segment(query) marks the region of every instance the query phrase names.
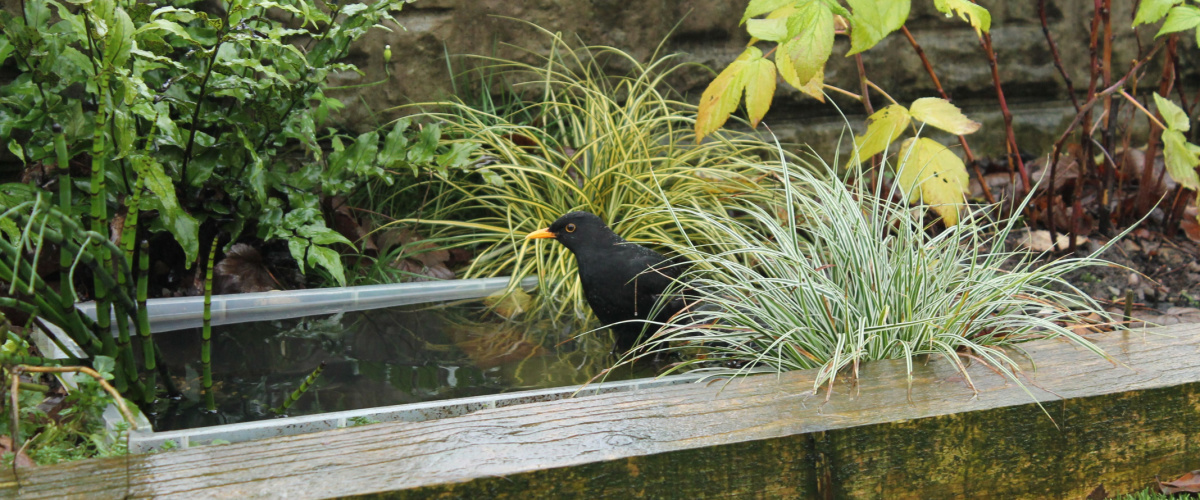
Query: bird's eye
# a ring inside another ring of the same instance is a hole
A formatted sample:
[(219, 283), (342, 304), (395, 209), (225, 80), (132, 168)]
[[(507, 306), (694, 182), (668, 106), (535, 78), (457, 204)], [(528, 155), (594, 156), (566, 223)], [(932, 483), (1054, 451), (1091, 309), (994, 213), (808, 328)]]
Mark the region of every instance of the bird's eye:
[(573, 224), (568, 224), (565, 229), (568, 233), (572, 233), (576, 230), (576, 226), (572, 223)]

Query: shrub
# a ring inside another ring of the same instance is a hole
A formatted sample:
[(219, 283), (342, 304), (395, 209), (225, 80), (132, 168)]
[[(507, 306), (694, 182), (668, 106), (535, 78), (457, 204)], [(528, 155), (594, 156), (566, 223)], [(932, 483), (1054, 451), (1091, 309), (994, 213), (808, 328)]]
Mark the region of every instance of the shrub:
[[(543, 279), (535, 310), (582, 319), (590, 317), (569, 251), (559, 245), (529, 245), (521, 238), (568, 212), (582, 209), (596, 214), (627, 240), (655, 246), (684, 241), (708, 244), (725, 235), (708, 232), (707, 218), (683, 212), (672, 214), (660, 210), (667, 206), (688, 207), (698, 214), (725, 214), (735, 200), (758, 200), (765, 194), (759, 172), (748, 167), (773, 149), (751, 133), (725, 133), (697, 145), (694, 131), (695, 107), (675, 99), (662, 80), (678, 67), (670, 56), (656, 58), (644, 64), (615, 48), (596, 46), (573, 48), (555, 35), (551, 55), (540, 58), (539, 66), (494, 58), (484, 59), (502, 74), (527, 83), (515, 84), (515, 92), (536, 93), (539, 100), (520, 106), (511, 106), (507, 115), (499, 116), (456, 102), (439, 103), (444, 110), (428, 114), (445, 122), (442, 129), (457, 144), (479, 145), (471, 154), (479, 181), (438, 174), (460, 197), (445, 205), (426, 208), (425, 218), (397, 221), (401, 224), (420, 223), (431, 227), (431, 236), (451, 246), (478, 245), (477, 257), (462, 274), (466, 277), (514, 276), (514, 282), (534, 273)], [(609, 76), (600, 68), (604, 60), (632, 68), (624, 76)]]
[[(330, 245), (350, 242), (326, 226), (319, 197), (343, 194), (365, 179), (382, 176), (390, 158), (384, 153), (396, 150), (373, 132), (344, 139), (325, 122), (342, 104), (325, 95), (327, 75), (357, 69), (342, 61), (351, 43), (400, 9), (405, 0), (387, 0), (370, 3), (330, 3), (327, 10), (308, 0), (233, 0), (208, 4), (179, 0), (160, 5), (115, 0), (63, 3), (46, 0), (23, 0), (20, 16), (0, 11), (0, 65), (12, 60), (21, 73), (0, 88), (0, 133), (10, 151), (23, 161), (57, 168), (75, 175), (61, 179), (91, 193), (93, 229), (102, 232), (120, 211), (119, 202), (148, 191), (137, 208), (150, 213), (144, 225), (151, 232), (169, 232), (185, 252), (184, 265), (197, 261), (202, 223), (236, 239), (248, 229), (263, 239), (284, 239), (301, 267), (320, 268), (344, 283), (339, 255)], [(54, 125), (62, 127), (68, 164), (56, 160)]]
[[(970, 383), (964, 363), (977, 360), (1014, 379), (1020, 370), (1005, 347), (1035, 339), (1062, 338), (1105, 355), (1074, 328), (1111, 319), (1097, 303), (1062, 278), (1067, 273), (1088, 266), (1111, 265), (1093, 256), (1035, 263), (1029, 252), (1005, 249), (1005, 242), (1017, 219), (988, 221), (992, 207), (969, 214), (962, 222), (934, 235), (921, 218), (925, 207), (910, 208), (899, 203), (905, 193), (886, 192), (865, 182), (850, 185), (832, 176), (822, 179), (808, 170), (785, 164), (763, 167), (787, 180), (780, 189), (787, 202), (782, 214), (747, 204), (743, 208), (761, 232), (749, 231), (743, 222), (686, 208), (672, 210), (706, 221), (716, 237), (736, 243), (732, 249), (710, 249), (700, 245), (683, 250), (713, 268), (692, 270), (680, 279), (690, 286), (684, 295), (696, 305), (675, 317), (648, 342), (648, 350), (633, 357), (675, 351), (688, 355), (674, 370), (691, 369), (721, 375), (820, 368), (813, 387), (832, 386), (838, 374), (865, 361), (898, 357), (912, 364), (919, 355), (941, 356), (956, 365)], [(709, 363), (714, 357), (733, 362), (734, 369)]]

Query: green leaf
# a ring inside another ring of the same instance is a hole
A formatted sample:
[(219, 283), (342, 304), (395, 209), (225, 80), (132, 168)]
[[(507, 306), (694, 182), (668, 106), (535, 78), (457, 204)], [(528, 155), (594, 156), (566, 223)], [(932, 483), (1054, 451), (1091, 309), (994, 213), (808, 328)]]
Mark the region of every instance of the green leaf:
[(1132, 26), (1135, 27), (1141, 24), (1148, 24), (1157, 22), (1165, 16), (1172, 7), (1183, 2), (1183, 0), (1141, 0), (1139, 7), (1134, 20)]
[(319, 266), (328, 271), (339, 285), (345, 286), (346, 282), (343, 266), (338, 252), (330, 248), (311, 244), (308, 248), (308, 257), (307, 264), (314, 267)]
[(727, 120), (730, 114), (736, 109), (746, 84), (747, 76), (745, 72), (749, 67), (749, 59), (757, 60), (762, 58), (761, 50), (755, 47), (749, 47), (732, 63), (721, 72), (706, 89), (701, 97), (695, 125), (697, 141), (721, 127)]
[(965, 199), (965, 194), (968, 190), (969, 178), (963, 161), (947, 147), (929, 138), (909, 138), (902, 144), (897, 181), (901, 189), (908, 194), (910, 203), (920, 201), (927, 205), (940, 215), (948, 227), (958, 223), (959, 210)]
[(15, 138), (14, 138), (9, 141), (7, 145), (8, 149), (12, 154), (16, 156), (21, 160), (23, 165), (25, 164), (25, 156), (23, 152), (23, 148)]
[(981, 124), (973, 121), (966, 117), (958, 107), (941, 98), (922, 98), (913, 102), (909, 110), (910, 115), (915, 119), (926, 123), (932, 126), (957, 135), (971, 134), (979, 129)]
[(116, 364), (115, 359), (108, 356), (98, 355), (93, 358), (92, 368), (107, 380), (113, 380), (113, 374)]
[(760, 58), (749, 63), (746, 74), (745, 100), (751, 127), (756, 127), (769, 108), (776, 89), (776, 67), (771, 61)]
[(788, 38), (788, 33), (787, 24), (785, 19), (752, 19), (747, 22), (747, 32), (752, 36), (759, 39), (778, 42)]
[(177, 23), (164, 19), (156, 19), (143, 25), (136, 30), (134, 34), (137, 35), (152, 30), (156, 30), (165, 31), (195, 44), (200, 44), (194, 38)]
[(823, 68), (832, 51), (834, 39), (834, 22), (833, 15), (827, 5), (817, 1), (812, 1), (804, 5), (788, 18), (789, 32), (797, 33), (796, 37), (780, 48), (783, 52), (782, 56), (790, 58), (796, 81), (808, 82)]
[(1156, 36), (1156, 38), (1165, 34), (1196, 28), (1200, 26), (1200, 8), (1192, 5), (1179, 5), (1171, 9), (1165, 21)]
[(977, 5), (967, 0), (934, 0), (935, 6), (940, 12), (945, 13), (948, 18), (953, 14), (957, 14), (959, 18), (969, 23), (975, 29), (977, 36), (981, 37), (983, 32), (989, 32), (991, 20), (990, 14), (984, 7)]
[(1195, 169), (1200, 163), (1200, 157), (1197, 153), (1197, 146), (1188, 143), (1182, 132), (1175, 130), (1165, 130), (1162, 135), (1164, 159), (1166, 169), (1177, 183), (1186, 188), (1194, 190), (1200, 189), (1200, 179)]
[(382, 168), (392, 168), (399, 162), (405, 159), (408, 142), (408, 138), (406, 134), (407, 130), (410, 125), (410, 120), (405, 118), (397, 120), (392, 129), (385, 137), (383, 147), (379, 150), (377, 162)]
[(435, 123), (424, 127), (418, 135), (416, 142), (411, 145), (407, 153), (408, 161), (418, 165), (424, 165), (433, 161), (439, 144), (441, 135), (439, 126)]
[(166, 174), (162, 165), (154, 158), (141, 154), (136, 154), (129, 157), (131, 165), (153, 196), (142, 198), (148, 209), (156, 209), (160, 211), (165, 229), (172, 234), (184, 251), (188, 263), (195, 262), (199, 252), (199, 222), (180, 207), (176, 194), (173, 180)]
[(1190, 122), (1187, 114), (1177, 105), (1168, 99), (1162, 97), (1158, 94), (1154, 92), (1154, 98), (1158, 111), (1163, 117), (1168, 129), (1186, 133), (1190, 128)]
[(794, 2), (796, 0), (751, 0), (748, 5), (739, 24), (745, 24), (750, 18), (770, 12), (786, 6)]
[(133, 23), (123, 8), (116, 7), (113, 14), (113, 21), (105, 40), (105, 51), (104, 60), (107, 66), (121, 67), (128, 61), (130, 52), (134, 45), (133, 36), (135, 29)]
[(848, 167), (859, 161), (864, 161), (875, 155), (885, 151), (889, 145), (899, 137), (908, 126), (910, 122), (909, 112), (903, 106), (891, 105), (877, 111), (868, 118), (867, 131), (861, 136), (856, 136), (856, 143), (858, 150), (858, 154), (849, 160)]
[(160, 201), (164, 209), (169, 212), (180, 210), (173, 181), (165, 172), (161, 163), (149, 156), (142, 154), (130, 155), (130, 161), (137, 175), (143, 180), (144, 184)]
[(912, 0), (847, 0), (853, 10), (853, 14), (850, 20), (852, 26), (851, 35), (851, 49), (846, 56), (862, 52), (876, 45), (889, 34), (903, 26), (909, 15)]
[(476, 150), (481, 145), (477, 142), (457, 142), (450, 145), (449, 150), (436, 158), (437, 164), (443, 168), (448, 169), (462, 169), (467, 165), (470, 154)]

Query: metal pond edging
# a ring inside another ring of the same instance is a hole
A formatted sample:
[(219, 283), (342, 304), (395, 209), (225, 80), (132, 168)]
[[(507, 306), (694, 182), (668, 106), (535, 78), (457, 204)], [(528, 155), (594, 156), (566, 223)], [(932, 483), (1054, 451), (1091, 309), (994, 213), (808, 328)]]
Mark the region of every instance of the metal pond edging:
[[(145, 453), (161, 449), (169, 440), (178, 448), (209, 445), (218, 440), (229, 443), (300, 434), (379, 422), (418, 422), (464, 415), (480, 410), (568, 398), (667, 386), (698, 381), (703, 375), (683, 374), (661, 377), (533, 390), (288, 417), (161, 432), (153, 432), (151, 424), (135, 405), (131, 406), (138, 429), (129, 431), (128, 448), (130, 453)], [(431, 302), (482, 298), (508, 287), (509, 277), (397, 284), (212, 296), (212, 325), (290, 318)], [(147, 303), (153, 333), (201, 327), (203, 297), (151, 299)], [(46, 337), (51, 334), (78, 357), (86, 357), (64, 332), (49, 325), (49, 332), (34, 331), (33, 338), (40, 351), (50, 358), (64, 359), (69, 356)], [(125, 421), (114, 404), (110, 404), (102, 413), (109, 439), (115, 439), (116, 428)], [(76, 305), (81, 311), (95, 318), (95, 303)], [(537, 277), (522, 279), (521, 288), (532, 289), (537, 285)], [(60, 378), (72, 390), (75, 385), (70, 377)]]

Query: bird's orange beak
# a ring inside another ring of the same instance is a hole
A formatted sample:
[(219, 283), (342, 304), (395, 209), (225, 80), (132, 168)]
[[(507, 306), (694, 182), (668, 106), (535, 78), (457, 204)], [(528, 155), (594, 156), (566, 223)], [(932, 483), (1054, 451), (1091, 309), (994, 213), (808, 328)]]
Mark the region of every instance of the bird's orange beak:
[(540, 229), (528, 234), (525, 238), (526, 240), (531, 239), (536, 239), (555, 238), (556, 234), (552, 232), (548, 229)]

